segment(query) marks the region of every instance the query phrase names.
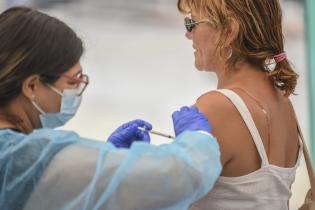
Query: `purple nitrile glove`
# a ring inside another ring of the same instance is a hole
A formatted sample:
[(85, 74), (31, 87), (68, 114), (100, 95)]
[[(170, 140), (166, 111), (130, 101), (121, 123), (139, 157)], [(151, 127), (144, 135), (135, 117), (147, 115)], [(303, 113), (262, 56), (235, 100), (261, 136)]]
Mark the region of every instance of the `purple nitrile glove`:
[(145, 127), (146, 130), (150, 130), (152, 129), (152, 125), (146, 121), (137, 119), (126, 123), (117, 128), (110, 136), (108, 139), (109, 143), (110, 142), (118, 148), (129, 148), (135, 140), (136, 141), (141, 141), (150, 143), (150, 137), (148, 132), (139, 130), (138, 127)]
[(189, 107), (185, 106), (180, 109), (180, 111), (175, 111), (172, 115), (175, 134), (177, 136), (181, 134), (182, 132), (187, 131), (204, 131), (210, 133), (211, 133), (212, 129), (211, 126), (208, 121), (204, 114), (198, 111), (197, 107), (193, 106)]

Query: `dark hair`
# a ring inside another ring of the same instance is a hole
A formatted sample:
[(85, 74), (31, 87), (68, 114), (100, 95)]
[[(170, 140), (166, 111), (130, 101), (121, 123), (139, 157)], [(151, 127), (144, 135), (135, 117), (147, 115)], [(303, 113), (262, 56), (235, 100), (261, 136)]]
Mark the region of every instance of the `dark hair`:
[[(223, 44), (227, 30), (228, 19), (231, 18), (235, 19), (239, 24), (239, 34), (232, 44), (233, 55), (229, 62), (234, 65), (239, 61), (245, 61), (253, 64), (263, 69), (268, 70), (265, 64), (265, 61), (280, 53), (284, 52), (284, 39), (282, 29), (282, 13), (279, 0), (178, 0), (177, 6), (180, 12), (185, 13), (189, 13), (193, 7), (195, 9), (200, 13), (201, 18), (208, 20), (210, 24), (220, 31), (222, 36), (218, 47)], [(298, 75), (294, 70), (287, 59), (286, 59), (276, 64), (275, 68), (270, 72), (268, 76), (273, 82), (276, 87), (283, 91), (285, 96), (288, 96), (294, 92), (297, 82)]]
[(0, 107), (4, 107), (21, 93), (24, 80), (31, 75), (40, 75), (42, 81), (48, 83), (52, 84), (65, 72), (75, 65), (80, 59), (84, 51), (82, 42), (71, 28), (58, 19), (33, 9), (25, 7), (13, 7), (0, 14)]

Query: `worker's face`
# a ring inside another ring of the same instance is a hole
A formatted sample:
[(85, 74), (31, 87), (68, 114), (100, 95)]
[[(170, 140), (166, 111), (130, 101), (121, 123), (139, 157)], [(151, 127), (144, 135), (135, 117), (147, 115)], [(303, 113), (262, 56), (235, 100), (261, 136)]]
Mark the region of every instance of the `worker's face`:
[[(38, 91), (37, 91), (35, 100), (42, 109), (46, 112), (51, 113), (55, 113), (60, 111), (61, 103), (62, 96), (57, 93), (45, 84), (42, 84)], [(78, 83), (79, 78), (81, 78), (82, 74), (82, 69), (80, 64), (79, 62), (76, 64), (61, 76), (60, 77), (52, 86), (56, 89), (61, 93), (66, 89), (77, 89), (79, 84)]]
[(191, 18), (193, 22), (197, 22), (191, 32), (187, 31), (185, 36), (190, 40), (192, 40), (192, 46), (195, 50), (194, 54), (195, 56), (195, 66), (198, 70), (213, 71), (217, 68), (219, 63), (220, 57), (217, 52), (217, 48), (219, 37), (219, 32), (214, 28), (207, 22), (199, 17), (198, 12), (193, 9), (191, 13)]

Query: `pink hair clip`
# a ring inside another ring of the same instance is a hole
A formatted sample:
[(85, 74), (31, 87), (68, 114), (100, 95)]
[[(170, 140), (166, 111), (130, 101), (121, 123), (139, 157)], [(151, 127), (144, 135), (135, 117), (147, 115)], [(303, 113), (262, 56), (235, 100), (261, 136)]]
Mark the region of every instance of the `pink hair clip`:
[(273, 56), (273, 60), (274, 59), (276, 63), (282, 62), (283, 60), (287, 59), (287, 57), (286, 52), (283, 52), (279, 54)]

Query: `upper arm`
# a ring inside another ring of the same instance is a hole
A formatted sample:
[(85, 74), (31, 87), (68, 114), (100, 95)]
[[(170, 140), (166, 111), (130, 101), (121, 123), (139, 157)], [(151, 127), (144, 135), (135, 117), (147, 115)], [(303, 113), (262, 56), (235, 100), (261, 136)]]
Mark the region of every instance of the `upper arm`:
[(236, 127), (241, 119), (233, 104), (229, 100), (229, 99), (220, 93), (216, 92), (208, 92), (197, 99), (196, 104), (199, 111), (205, 114), (209, 121), (211, 125), (213, 130), (213, 134), (217, 139), (221, 149), (221, 162), (223, 166), (233, 159), (234, 154), (235, 150), (235, 144), (234, 144), (237, 139), (233, 138), (235, 135), (234, 130), (237, 130), (237, 127)]
[(219, 158), (219, 150), (215, 140), (204, 134), (190, 136), (179, 143), (174, 143), (157, 147), (152, 145), (141, 143), (134, 144), (129, 150), (109, 147), (90, 148), (85, 145), (75, 144), (69, 146), (60, 151), (52, 160), (32, 194), (25, 209), (48, 209), (58, 209), (62, 210), (69, 209), (91, 209), (95, 208), (104, 209), (153, 209), (162, 205), (167, 206), (181, 205), (193, 202), (208, 192), (213, 185), (221, 170)]
[[(170, 145), (163, 145), (154, 149), (149, 145), (138, 144), (131, 148), (135, 151), (140, 151), (146, 147), (146, 152), (141, 154), (137, 160), (130, 166), (124, 177), (106, 205), (106, 208), (111, 207), (114, 205), (120, 209), (153, 209), (172, 206), (175, 209), (182, 209), (186, 208), (193, 202), (205, 195), (213, 186), (220, 173), (221, 169), (218, 146), (215, 140), (203, 134), (195, 135), (185, 133), (179, 137), (184, 139), (178, 143), (175, 142)], [(200, 136), (203, 136), (205, 141), (201, 141)], [(209, 145), (207, 141), (213, 141)]]
[(201, 174), (196, 170), (183, 161), (174, 156), (162, 157), (158, 160), (153, 156), (139, 159), (126, 173), (124, 178), (119, 185), (106, 204), (105, 203), (106, 209), (112, 209), (114, 206), (118, 209), (155, 209), (162, 206), (166, 207), (171, 206), (178, 205), (178, 203), (186, 203), (193, 202), (192, 197), (202, 185), (202, 181)]

